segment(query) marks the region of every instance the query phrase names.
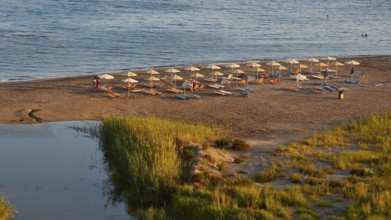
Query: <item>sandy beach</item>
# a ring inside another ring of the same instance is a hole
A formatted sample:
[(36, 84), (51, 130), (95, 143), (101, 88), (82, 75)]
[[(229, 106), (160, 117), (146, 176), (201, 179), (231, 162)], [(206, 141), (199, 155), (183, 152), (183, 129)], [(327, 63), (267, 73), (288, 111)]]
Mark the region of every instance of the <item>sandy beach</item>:
[[(22, 82), (6, 82), (0, 84), (0, 100), (2, 104), (0, 122), (4, 124), (13, 124), (77, 120), (96, 120), (109, 115), (155, 115), (173, 119), (210, 124), (219, 124), (230, 128), (235, 136), (258, 139), (269, 140), (281, 135), (287, 137), (291, 134), (306, 133), (354, 118), (391, 110), (391, 56), (376, 56), (372, 57), (356, 57), (337, 59), (341, 63), (353, 59), (361, 63), (355, 67), (356, 71), (365, 72), (364, 76), (355, 77), (361, 82), (355, 85), (343, 82), (349, 78), (350, 66), (346, 65), (338, 68), (338, 72), (341, 78), (328, 80), (329, 85), (342, 86), (349, 89), (344, 95), (344, 99), (338, 99), (338, 91), (321, 94), (312, 93), (312, 90), (323, 86), (313, 84), (320, 80), (313, 79), (299, 83), (304, 89), (296, 92), (286, 91), (287, 87), (297, 87), (297, 82), (286, 76), (282, 77), (281, 83), (272, 84), (268, 78), (261, 84), (250, 82), (249, 87), (255, 90), (250, 96), (244, 97), (239, 94), (238, 86), (234, 81), (223, 89), (232, 92), (232, 95), (220, 96), (213, 93), (216, 89), (206, 86), (205, 90), (195, 91), (202, 98), (185, 100), (176, 99), (175, 94), (165, 91), (172, 86), (169, 80), (154, 82), (159, 87), (155, 90), (162, 91), (161, 95), (151, 95), (133, 92), (127, 97), (128, 90), (121, 87), (125, 85), (121, 80), (126, 79), (126, 72), (112, 74), (115, 78), (107, 81), (107, 86), (113, 87), (113, 92), (119, 94), (119, 98), (109, 98), (105, 92), (96, 92), (92, 82), (93, 76), (87, 76), (50, 79)], [(133, 71), (139, 75), (133, 78), (139, 80), (138, 89), (150, 89), (142, 86), (148, 76), (144, 71)], [(190, 79), (190, 71), (184, 71), (182, 67), (174, 67), (182, 71), (177, 74), (186, 79)], [(244, 63), (238, 63), (242, 69), (250, 74), (252, 70)], [(161, 73), (157, 77), (162, 78), (171, 74), (163, 72), (166, 68), (155, 69)], [(220, 71), (228, 76), (232, 69), (223, 66)], [(270, 72), (272, 68), (261, 61), (262, 68)], [(204, 68), (199, 72), (208, 76), (212, 71)], [(283, 62), (280, 63), (289, 69), (290, 65)], [(314, 64), (314, 71), (320, 69)], [(309, 62), (301, 61), (309, 67)], [(205, 65), (194, 65), (200, 67)], [(247, 85), (238, 85), (242, 87)]]

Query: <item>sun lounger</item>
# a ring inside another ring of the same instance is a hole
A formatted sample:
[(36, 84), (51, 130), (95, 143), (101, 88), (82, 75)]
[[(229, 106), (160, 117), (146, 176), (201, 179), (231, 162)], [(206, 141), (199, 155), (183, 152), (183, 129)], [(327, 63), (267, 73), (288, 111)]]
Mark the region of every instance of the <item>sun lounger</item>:
[(302, 89), (298, 88), (292, 87), (287, 87), (286, 89), (287, 91), (296, 92)]
[(324, 86), (323, 88), (330, 91), (336, 91), (336, 88), (333, 86)]
[(195, 98), (200, 99), (201, 97), (201, 96), (197, 94), (193, 94), (192, 97)]
[(235, 77), (231, 74), (226, 78), (228, 79), (237, 80), (238, 81), (243, 80), (239, 77)]
[(217, 79), (211, 78), (204, 78), (204, 81), (209, 82), (213, 82), (213, 83), (217, 81)]
[(270, 83), (275, 84), (277, 84), (279, 82), (279, 78), (275, 78), (275, 79), (270, 80)]
[(246, 97), (250, 95), (251, 93), (248, 91), (241, 91), (240, 94), (241, 96), (245, 96)]
[(128, 84), (130, 85), (122, 86), (123, 89), (133, 89), (137, 87), (137, 84)]
[(142, 89), (134, 89), (130, 91), (133, 93), (143, 92), (146, 90)]
[(329, 78), (336, 79), (341, 77), (333, 74), (331, 74), (330, 73)]
[(359, 80), (349, 79), (350, 80), (346, 80), (343, 82), (348, 83), (356, 84), (360, 82)]
[(220, 90), (218, 91), (224, 93), (228, 95), (232, 94), (233, 93), (228, 91), (222, 90)]
[(212, 93), (223, 96), (228, 95), (226, 93), (218, 91), (215, 91)]
[(321, 88), (318, 88), (311, 91), (312, 92), (318, 94), (322, 94), (322, 95), (327, 93), (327, 91), (325, 91), (325, 90)]
[(104, 92), (111, 92), (112, 91), (112, 87), (101, 87), (99, 91)]
[(324, 76), (323, 76), (319, 74), (320, 75), (311, 75), (312, 78), (319, 79), (324, 79)]
[(109, 94), (108, 92), (106, 96), (110, 98), (115, 98), (120, 97), (120, 94), (116, 93), (112, 93), (110, 91)]
[(296, 75), (300, 74), (300, 68), (297, 69), (290, 74), (292, 75)]
[(157, 95), (161, 95), (162, 93), (162, 92), (155, 90), (151, 90), (151, 92), (155, 93)]
[(187, 98), (187, 96), (181, 95), (176, 95), (175, 98), (182, 99), (183, 100)]
[(223, 88), (224, 88), (224, 86), (219, 84), (210, 84), (207, 86), (218, 89)]
[(327, 85), (327, 83), (323, 81), (317, 81), (319, 82), (314, 82), (314, 85)]
[(184, 91), (174, 88), (170, 88), (166, 90), (169, 92), (174, 93), (181, 93)]
[(143, 86), (150, 88), (152, 88), (156, 86), (150, 83), (144, 83)]

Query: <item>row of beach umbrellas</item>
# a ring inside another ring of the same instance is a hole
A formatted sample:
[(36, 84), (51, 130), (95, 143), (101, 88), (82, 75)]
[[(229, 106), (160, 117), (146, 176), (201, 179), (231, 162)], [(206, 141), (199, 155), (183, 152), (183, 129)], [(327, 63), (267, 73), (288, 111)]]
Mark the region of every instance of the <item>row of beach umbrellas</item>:
[[(311, 74), (313, 71), (313, 63), (318, 63), (320, 72), (321, 72), (322, 67), (330, 67), (330, 61), (335, 61), (333, 64), (335, 67), (336, 76), (337, 74), (337, 66), (343, 66), (344, 64), (336, 61), (336, 58), (332, 57), (328, 57), (324, 60), (327, 60), (327, 64), (322, 62), (315, 58), (311, 58), (305, 61), (310, 62), (310, 68)], [(177, 80), (182, 80), (184, 79), (176, 74), (180, 72), (180, 70), (173, 68), (169, 68), (163, 71), (171, 74), (170, 81), (174, 80), (174, 86)], [(290, 71), (293, 72), (293, 65), (295, 65), (299, 68), (299, 72), (301, 73), (301, 69), (308, 68), (306, 65), (301, 64), (298, 60), (293, 59), (289, 59), (284, 61), (285, 63), (290, 64)], [(121, 80), (125, 83), (128, 83), (128, 97), (130, 92), (130, 84), (138, 83), (138, 81), (132, 78), (138, 75), (137, 74), (129, 71), (127, 74), (128, 78)], [(236, 74), (236, 78), (240, 74), (246, 73), (244, 71), (239, 69), (240, 65), (234, 63), (230, 63), (225, 65), (226, 68), (231, 68), (232, 74)], [(265, 70), (261, 68), (261, 64), (255, 61), (251, 61), (246, 65), (253, 69), (253, 77), (255, 71), (257, 75), (258, 80), (258, 72), (265, 72)], [(196, 71), (200, 71), (200, 69), (193, 66), (188, 66), (184, 70), (192, 72), (191, 76), (197, 81), (198, 78), (206, 77)], [(206, 66), (206, 68), (212, 70), (211, 76), (216, 77), (225, 75), (218, 71), (221, 67), (214, 64), (210, 64)], [(152, 85), (153, 81), (159, 81), (160, 79), (152, 75), (160, 74), (155, 70), (151, 69), (145, 72), (150, 75), (146, 80), (150, 81)], [(280, 63), (273, 61), (266, 63), (270, 66), (273, 74), (275, 67), (280, 71), (283, 70), (288, 69), (280, 64)], [(106, 85), (106, 80), (115, 78), (111, 75), (107, 74), (98, 75), (98, 77), (105, 80), (105, 87)], [(352, 67), (360, 64), (359, 62), (352, 60), (348, 61), (344, 63)]]

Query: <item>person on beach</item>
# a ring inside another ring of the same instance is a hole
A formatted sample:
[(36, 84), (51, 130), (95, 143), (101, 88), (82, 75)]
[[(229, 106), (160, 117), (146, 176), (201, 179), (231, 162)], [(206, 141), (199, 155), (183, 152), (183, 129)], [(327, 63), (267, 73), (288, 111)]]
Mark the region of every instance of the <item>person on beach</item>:
[(352, 76), (354, 73), (354, 67), (352, 65), (350, 73)]
[(100, 84), (100, 80), (97, 76), (96, 81), (96, 90), (99, 91), (100, 91), (101, 87)]

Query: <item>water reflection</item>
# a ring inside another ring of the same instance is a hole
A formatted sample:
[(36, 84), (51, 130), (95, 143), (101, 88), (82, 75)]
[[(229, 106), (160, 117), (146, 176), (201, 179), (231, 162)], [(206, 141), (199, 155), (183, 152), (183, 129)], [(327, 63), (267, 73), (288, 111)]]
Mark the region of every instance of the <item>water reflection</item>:
[(99, 140), (95, 137), (91, 137), (92, 132), (98, 126), (98, 122), (61, 122), (36, 125), (0, 125), (0, 194), (5, 195), (17, 209), (18, 213), (15, 219), (19, 220), (32, 219), (129, 219), (123, 203), (112, 203), (110, 196), (105, 193), (109, 187), (102, 154), (99, 148)]

